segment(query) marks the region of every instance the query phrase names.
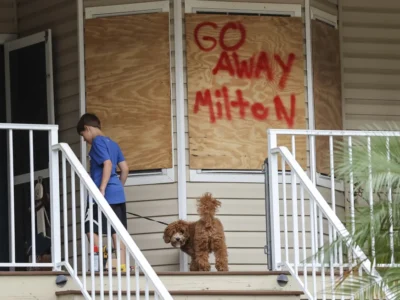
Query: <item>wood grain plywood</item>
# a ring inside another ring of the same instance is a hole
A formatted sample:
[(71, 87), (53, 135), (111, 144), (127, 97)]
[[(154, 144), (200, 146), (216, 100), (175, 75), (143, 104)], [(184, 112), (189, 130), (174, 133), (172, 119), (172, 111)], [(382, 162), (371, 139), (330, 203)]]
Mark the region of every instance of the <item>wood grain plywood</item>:
[[(189, 137), (190, 157), (190, 169), (260, 169), (267, 154), (267, 136), (266, 132), (268, 128), (306, 128), (305, 115), (304, 80), (303, 26), (301, 18), (243, 16), (226, 16), (185, 14), (187, 57)], [(305, 144), (299, 137), (297, 147), (297, 158), (304, 167), (306, 164)], [(289, 146), (289, 137), (284, 145)]]
[[(339, 130), (343, 129), (342, 114), (341, 82), (339, 35), (338, 30), (327, 24), (318, 21), (312, 20), (312, 44), (314, 99), (315, 127), (321, 130)], [(316, 164), (317, 172), (324, 174), (330, 174), (329, 147), (329, 137), (316, 137)]]
[(86, 20), (85, 27), (86, 100), (87, 111), (97, 114), (102, 122), (104, 133), (119, 143), (121, 147), (131, 171), (153, 169), (172, 168), (172, 144), (170, 82), (169, 13), (154, 13), (152, 14), (131, 15), (99, 18)]

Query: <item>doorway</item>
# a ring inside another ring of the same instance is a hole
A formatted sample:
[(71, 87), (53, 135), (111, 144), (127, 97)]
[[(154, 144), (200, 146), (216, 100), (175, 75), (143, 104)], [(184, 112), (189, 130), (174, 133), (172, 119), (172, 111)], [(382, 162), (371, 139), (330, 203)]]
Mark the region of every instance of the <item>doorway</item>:
[[(11, 123), (40, 124), (55, 124), (54, 108), (51, 29), (5, 43), (4, 51), (5, 65), (6, 115), (6, 122)], [(31, 215), (30, 210), (31, 202), (30, 179), (29, 131), (13, 131), (13, 154), (14, 164), (13, 168), (14, 176), (14, 216), (15, 236), (15, 245), (10, 245), (9, 258), (13, 247), (15, 250), (15, 258), (17, 263), (28, 262), (27, 250), (31, 243)], [(48, 192), (48, 177), (49, 155), (48, 132), (41, 132), (33, 131), (34, 180), (37, 180), (39, 176), (44, 178), (44, 186)], [(11, 225), (12, 219), (10, 216), (8, 221), (9, 239), (11, 241)], [(11, 207), (9, 199), (9, 207)]]

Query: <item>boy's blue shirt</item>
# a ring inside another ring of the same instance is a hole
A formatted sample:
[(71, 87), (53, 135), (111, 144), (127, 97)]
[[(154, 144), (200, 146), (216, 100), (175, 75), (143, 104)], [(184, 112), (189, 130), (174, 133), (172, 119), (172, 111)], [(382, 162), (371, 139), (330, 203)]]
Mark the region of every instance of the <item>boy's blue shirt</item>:
[(123, 203), (126, 201), (125, 197), (124, 188), (116, 172), (117, 164), (125, 160), (119, 145), (108, 137), (104, 136), (96, 136), (93, 140), (91, 150), (89, 151), (90, 163), (90, 174), (97, 187), (100, 187), (102, 179), (104, 161), (109, 160), (112, 162), (111, 174), (105, 192), (105, 197), (109, 204), (114, 204)]

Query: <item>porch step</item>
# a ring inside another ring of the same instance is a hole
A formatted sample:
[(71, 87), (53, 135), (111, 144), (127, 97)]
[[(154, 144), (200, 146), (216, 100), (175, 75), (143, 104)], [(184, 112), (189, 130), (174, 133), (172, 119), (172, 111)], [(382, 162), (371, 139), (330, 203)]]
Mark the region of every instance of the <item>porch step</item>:
[[(289, 282), (283, 287), (279, 286), (277, 282), (277, 277), (283, 272), (159, 272), (158, 275), (174, 299), (181, 300), (229, 300), (249, 299), (256, 300), (260, 299), (277, 300), (285, 300), (283, 299), (295, 300), (299, 299), (303, 295), (302, 291), (298, 288), (297, 284), (287, 273)], [(79, 300), (83, 299), (80, 290), (71, 290), (57, 291), (56, 294), (59, 300)], [(99, 278), (97, 277), (95, 283), (95, 290), (97, 295), (100, 295), (100, 291)], [(142, 291), (145, 287), (144, 282), (144, 276), (140, 276), (140, 286)], [(105, 274), (104, 283), (104, 289), (108, 290), (108, 281)], [(135, 278), (131, 277), (131, 288), (135, 287)], [(154, 295), (152, 287), (150, 287), (150, 299), (154, 299)], [(123, 276), (122, 281), (123, 290), (127, 279)], [(114, 290), (118, 283), (114, 280), (113, 284)], [(126, 291), (124, 291), (122, 299), (126, 299)], [(87, 286), (91, 287), (91, 282), (87, 281)], [(135, 296), (135, 291), (132, 291), (131, 295)], [(116, 292), (113, 297), (117, 297)], [(144, 295), (143, 290), (140, 294)]]
[[(168, 291), (217, 291), (221, 290), (238, 291), (287, 291), (296, 292), (301, 290), (296, 281), (288, 273), (282, 272), (158, 272), (157, 275), (166, 287)], [(279, 286), (277, 279), (280, 274), (286, 274), (288, 278), (288, 283), (284, 286)], [(100, 279), (97, 273), (94, 284), (96, 290), (100, 290)], [(107, 273), (104, 273), (104, 290), (107, 290), (109, 285)], [(140, 284), (141, 290), (145, 285), (145, 278), (142, 274), (140, 277)], [(113, 274), (113, 290), (117, 285), (117, 274)], [(136, 287), (135, 277), (131, 275), (130, 286)], [(122, 276), (121, 284), (124, 291), (126, 284), (126, 277)], [(87, 286), (90, 287), (92, 286), (89, 273), (87, 279)]]
[[(179, 291), (170, 291), (172, 298), (178, 300), (204, 300), (202, 299), (211, 300), (240, 300), (238, 299), (251, 300), (265, 299), (272, 300), (282, 300), (286, 299), (291, 300), (298, 300), (303, 292), (297, 291), (267, 291), (269, 290), (261, 291), (242, 291), (220, 290), (206, 290), (202, 291), (184, 290)], [(71, 290), (67, 291), (62, 291), (56, 292), (57, 299), (62, 300), (82, 300), (84, 298), (79, 290)], [(127, 299), (127, 295), (126, 291), (122, 291), (122, 299)], [(154, 299), (154, 292), (149, 292), (149, 299)], [(131, 292), (131, 299), (134, 299), (135, 292)], [(100, 296), (100, 291), (96, 291), (96, 296)], [(115, 291), (112, 296), (117, 297), (117, 293)], [(142, 297), (144, 294), (142, 291), (141, 293)], [(108, 293), (103, 295), (107, 297)]]
[[(282, 287), (277, 283), (277, 277), (285, 272), (159, 272), (158, 275), (174, 299), (181, 300), (204, 300), (249, 299), (258, 300), (258, 299), (281, 300), (287, 299), (291, 300), (304, 299), (304, 295), (297, 283), (289, 274), (285, 273), (288, 277), (288, 283)], [(83, 299), (79, 289), (73, 280), (67, 273), (59, 272), (0, 272), (0, 288), (2, 292), (0, 300), (13, 299), (19, 299), (64, 300)], [(56, 276), (61, 274), (65, 275), (68, 280), (65, 286), (56, 286), (55, 282)], [(97, 273), (94, 284), (95, 293), (100, 292), (100, 279)], [(107, 291), (109, 283), (107, 273), (104, 273), (104, 290)], [(140, 288), (144, 291), (145, 283), (145, 277), (140, 275)], [(117, 274), (113, 274), (113, 291), (118, 285)], [(92, 285), (89, 272), (86, 278), (87, 287), (91, 289)], [(122, 290), (126, 290), (126, 277), (122, 276)], [(135, 277), (131, 275), (131, 288), (136, 286)], [(153, 295), (151, 284), (150, 286), (150, 295)], [(78, 278), (82, 278), (82, 274), (78, 274)], [(118, 299), (115, 294), (114, 299)]]

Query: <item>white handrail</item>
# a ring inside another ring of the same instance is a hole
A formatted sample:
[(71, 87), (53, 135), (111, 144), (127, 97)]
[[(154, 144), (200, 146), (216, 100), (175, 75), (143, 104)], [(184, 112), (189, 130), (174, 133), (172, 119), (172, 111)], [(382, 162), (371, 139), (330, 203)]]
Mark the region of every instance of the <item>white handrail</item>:
[[(352, 251), (356, 258), (362, 261), (361, 265), (368, 274), (372, 275), (377, 284), (382, 283), (382, 278), (365, 254), (359, 246), (354, 247), (353, 242), (348, 231), (338, 217), (325, 200), (319, 191), (315, 186), (299, 164), (295, 159), (287, 147), (280, 146), (270, 149), (270, 154), (276, 158), (273, 160), (277, 162), (276, 156), (280, 154), (285, 161), (299, 178), (300, 182), (310, 195), (329, 222), (344, 240), (346, 244)], [(388, 299), (394, 298), (393, 294), (388, 287), (384, 284), (383, 289)], [(314, 299), (308, 290), (304, 291), (309, 298), (310, 299)], [(298, 275), (293, 272), (293, 276), (299, 281), (300, 279)], [(303, 288), (305, 288), (303, 284), (299, 282)], [(275, 130), (281, 132), (283, 130)], [(279, 174), (272, 174), (276, 176)], [(290, 268), (292, 273), (293, 269)], [(292, 131), (290, 134), (294, 134)], [(297, 248), (295, 251), (299, 251)], [(294, 201), (298, 199), (293, 199)]]
[(0, 123), (0, 129), (23, 130), (32, 130), (37, 131), (35, 130), (42, 131), (50, 131), (55, 130), (57, 131), (59, 127), (58, 125), (42, 124), (29, 124), (11, 123)]
[(280, 135), (295, 135), (318, 136), (362, 136), (366, 137), (381, 136), (387, 137), (388, 136), (395, 136), (400, 137), (400, 132), (396, 131), (368, 131), (346, 130), (318, 130), (286, 129), (269, 129), (268, 132), (269, 134)]
[[(64, 143), (60, 143), (53, 146), (53, 151), (61, 151), (65, 156), (75, 173), (80, 179), (89, 193), (89, 194), (97, 203), (121, 240), (126, 246), (129, 253), (133, 256), (145, 275), (149, 278), (149, 281), (153, 283), (155, 289), (162, 298), (166, 300), (171, 300), (173, 299), (168, 291), (144, 256), (123, 225), (117, 217), (114, 212), (89, 175), (72, 150), (68, 144)], [(70, 272), (74, 270), (68, 268)], [(70, 276), (74, 276), (73, 272)]]

